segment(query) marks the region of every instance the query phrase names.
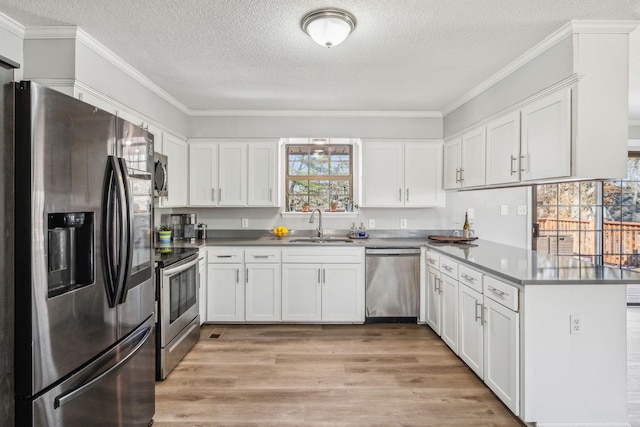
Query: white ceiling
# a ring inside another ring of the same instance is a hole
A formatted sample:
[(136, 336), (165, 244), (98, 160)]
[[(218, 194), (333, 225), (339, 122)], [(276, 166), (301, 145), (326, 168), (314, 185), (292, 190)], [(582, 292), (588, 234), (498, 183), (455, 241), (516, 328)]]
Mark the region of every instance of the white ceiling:
[[(190, 109), (197, 110), (314, 110), (347, 111), (442, 111), (572, 19), (587, 20), (640, 20), (640, 0), (180, 0), (0, 0), (0, 11), (27, 27), (49, 25), (77, 25)], [(350, 11), (357, 19), (357, 29), (342, 45), (329, 49), (316, 45), (300, 28), (300, 20), (307, 12), (322, 7), (338, 7)], [(634, 41), (631, 78), (630, 118), (640, 120), (640, 30), (632, 36)]]

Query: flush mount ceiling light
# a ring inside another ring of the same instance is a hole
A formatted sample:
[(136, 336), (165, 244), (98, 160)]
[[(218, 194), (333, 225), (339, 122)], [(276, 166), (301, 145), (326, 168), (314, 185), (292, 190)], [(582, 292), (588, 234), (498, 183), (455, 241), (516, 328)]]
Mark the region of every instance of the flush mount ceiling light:
[(302, 29), (317, 43), (322, 46), (330, 48), (343, 42), (355, 28), (356, 24), (356, 20), (354, 16), (346, 11), (338, 9), (327, 8), (317, 10), (309, 13), (302, 19), (301, 24)]

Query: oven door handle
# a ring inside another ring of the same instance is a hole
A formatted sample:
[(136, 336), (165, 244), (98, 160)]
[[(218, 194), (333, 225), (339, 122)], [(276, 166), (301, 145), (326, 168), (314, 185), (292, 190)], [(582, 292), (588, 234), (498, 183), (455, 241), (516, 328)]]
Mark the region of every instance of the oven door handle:
[(199, 260), (197, 256), (194, 260), (176, 267), (163, 269), (163, 275), (166, 277), (172, 276), (188, 269), (197, 264), (198, 264)]

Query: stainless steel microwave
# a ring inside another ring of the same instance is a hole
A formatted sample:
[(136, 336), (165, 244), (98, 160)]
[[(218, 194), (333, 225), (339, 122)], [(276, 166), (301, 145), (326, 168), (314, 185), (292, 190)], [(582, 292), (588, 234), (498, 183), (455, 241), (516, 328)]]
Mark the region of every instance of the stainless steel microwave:
[(155, 152), (154, 153), (154, 193), (155, 197), (168, 197), (168, 156)]

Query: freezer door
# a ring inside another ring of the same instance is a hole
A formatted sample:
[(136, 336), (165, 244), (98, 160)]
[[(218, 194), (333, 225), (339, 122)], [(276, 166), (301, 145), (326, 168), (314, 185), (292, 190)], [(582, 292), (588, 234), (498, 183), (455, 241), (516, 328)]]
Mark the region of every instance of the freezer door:
[(15, 371), (16, 395), (20, 397), (32, 396), (64, 377), (102, 352), (116, 342), (117, 321), (116, 310), (109, 307), (104, 278), (102, 237), (101, 233), (103, 192), (109, 142), (115, 145), (115, 117), (92, 106), (48, 88), (29, 82), (16, 83), (15, 144), (15, 228), (16, 232), (15, 253)]
[[(37, 427), (41, 426), (54, 427), (145, 427), (149, 425), (155, 411), (155, 338), (153, 318), (149, 318), (147, 322), (137, 329), (117, 346), (63, 383), (33, 401), (22, 402), (16, 425)], [(33, 419), (22, 418), (33, 409)]]

